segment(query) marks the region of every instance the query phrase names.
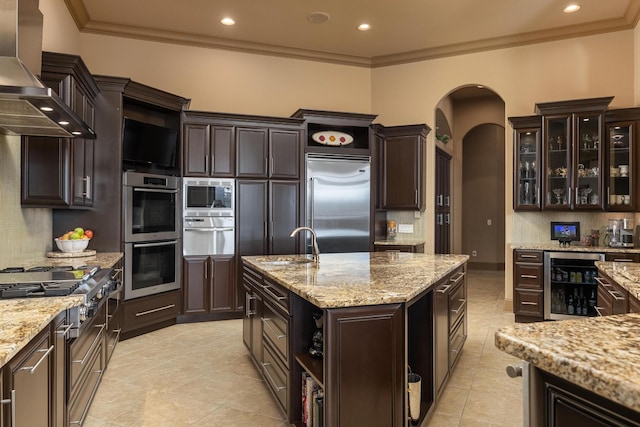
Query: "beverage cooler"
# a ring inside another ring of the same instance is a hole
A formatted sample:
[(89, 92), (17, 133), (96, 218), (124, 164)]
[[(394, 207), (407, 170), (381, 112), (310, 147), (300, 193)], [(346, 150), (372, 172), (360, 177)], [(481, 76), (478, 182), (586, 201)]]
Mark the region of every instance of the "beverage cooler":
[(595, 265), (595, 261), (604, 261), (604, 254), (600, 253), (568, 252), (545, 252), (544, 269), (544, 320), (550, 320), (573, 319), (579, 317), (596, 316), (597, 296), (597, 269)]

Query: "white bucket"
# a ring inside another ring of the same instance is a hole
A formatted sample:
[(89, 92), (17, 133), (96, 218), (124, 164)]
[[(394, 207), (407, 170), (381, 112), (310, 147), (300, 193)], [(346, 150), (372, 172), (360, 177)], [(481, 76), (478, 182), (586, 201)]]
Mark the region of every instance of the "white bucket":
[(408, 373), (408, 388), (409, 410), (409, 416), (413, 422), (417, 422), (420, 416), (421, 394), (421, 378), (418, 374), (412, 373)]

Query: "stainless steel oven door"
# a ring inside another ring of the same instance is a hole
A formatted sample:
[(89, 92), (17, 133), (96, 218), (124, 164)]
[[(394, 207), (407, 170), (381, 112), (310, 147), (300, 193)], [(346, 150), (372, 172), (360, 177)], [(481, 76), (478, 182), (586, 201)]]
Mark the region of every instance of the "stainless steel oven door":
[(187, 256), (192, 255), (211, 255), (234, 254), (235, 244), (235, 220), (231, 217), (185, 217), (183, 224), (183, 255)]
[(124, 207), (124, 232), (125, 242), (140, 242), (160, 240), (176, 239), (180, 237), (180, 212), (181, 206), (179, 184), (179, 178), (170, 176), (162, 176), (125, 172), (123, 199)]
[(124, 299), (126, 300), (155, 294), (171, 290), (179, 289), (181, 285), (181, 256), (182, 248), (180, 239), (175, 240), (137, 243), (125, 243), (125, 286)]

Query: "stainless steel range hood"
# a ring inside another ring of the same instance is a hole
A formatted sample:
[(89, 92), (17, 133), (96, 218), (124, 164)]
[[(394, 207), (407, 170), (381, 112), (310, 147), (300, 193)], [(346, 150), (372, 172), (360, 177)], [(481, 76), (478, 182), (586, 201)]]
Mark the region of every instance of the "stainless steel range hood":
[(0, 0), (0, 134), (14, 135), (62, 137), (73, 138), (77, 137), (94, 139), (96, 136), (94, 131), (58, 97), (54, 91), (42, 83), (37, 76), (41, 73), (42, 53), (42, 28), (43, 18), (39, 8), (39, 0)]

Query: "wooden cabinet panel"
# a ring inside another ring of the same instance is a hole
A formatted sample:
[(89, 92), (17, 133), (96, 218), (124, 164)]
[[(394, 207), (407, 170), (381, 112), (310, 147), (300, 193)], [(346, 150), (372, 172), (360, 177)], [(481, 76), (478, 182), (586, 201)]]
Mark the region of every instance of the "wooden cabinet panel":
[(180, 291), (176, 290), (136, 299), (124, 301), (123, 306), (123, 325), (127, 325), (125, 332), (129, 333), (135, 330), (167, 321), (173, 320), (178, 316), (181, 306), (180, 295)]
[(451, 156), (440, 149), (436, 149), (436, 170), (435, 174), (436, 178), (435, 225), (435, 253), (444, 254), (451, 252), (451, 238), (450, 234), (452, 223), (451, 200), (451, 185), (450, 168)]
[(298, 179), (300, 176), (300, 132), (287, 130), (273, 129), (269, 129), (269, 158), (270, 162), (269, 169), (269, 177), (277, 179)]
[(236, 271), (234, 255), (216, 255), (210, 257), (209, 263), (210, 291), (211, 296), (210, 307), (210, 312), (226, 312), (234, 310), (235, 306), (235, 295), (236, 291), (235, 280)]
[(423, 182), (425, 174), (424, 163), (424, 147), (426, 143), (426, 136), (429, 130), (427, 126), (421, 125), (386, 127), (384, 133), (385, 137), (382, 146), (382, 152), (383, 178), (382, 205), (383, 209), (399, 209), (424, 210)]
[(250, 181), (246, 180), (237, 180), (236, 185), (236, 236), (237, 240), (236, 251), (239, 256), (250, 255), (261, 255), (267, 253), (267, 218), (268, 214), (267, 207), (267, 181), (263, 180)]
[(544, 315), (543, 308), (543, 292), (536, 290), (517, 289), (514, 293), (514, 313), (518, 316), (528, 316), (533, 317), (537, 320), (542, 320)]
[(235, 155), (234, 126), (220, 126), (203, 123), (185, 123), (183, 128), (184, 138), (184, 158), (183, 175), (191, 177), (233, 177), (235, 173)]
[(329, 358), (325, 362), (325, 390), (329, 390), (325, 396), (325, 425), (340, 426), (364, 425), (373, 427), (378, 426), (382, 427), (404, 425), (404, 400), (406, 392), (404, 388), (404, 342), (402, 305), (390, 304), (382, 306), (360, 307), (325, 310), (325, 357)]
[(435, 287), (434, 298), (434, 312), (435, 334), (434, 340), (435, 354), (435, 361), (434, 376), (436, 395), (439, 395), (444, 384), (449, 374), (449, 297), (448, 290), (450, 287), (448, 280), (445, 279)]
[(296, 228), (300, 222), (300, 187), (298, 181), (269, 181), (269, 198), (268, 202), (269, 216), (269, 241), (268, 245), (270, 254), (291, 254), (298, 253), (298, 238), (293, 238), (289, 237), (292, 230)]
[(509, 120), (514, 130), (514, 167), (513, 206), (514, 210), (540, 210), (541, 206), (541, 158), (541, 139), (542, 125), (540, 116), (527, 116), (525, 117), (510, 117)]
[(514, 280), (514, 286), (519, 289), (524, 289), (543, 290), (544, 278), (543, 280), (544, 269), (542, 264), (515, 263)]
[(229, 126), (211, 126), (211, 148), (210, 153), (211, 159), (209, 164), (212, 164), (210, 174), (214, 177), (235, 177), (235, 131), (233, 127)]
[(188, 314), (207, 312), (209, 299), (210, 288), (207, 275), (209, 256), (188, 256), (183, 258), (183, 313)]
[(598, 284), (597, 289), (597, 310), (598, 314), (603, 316), (615, 314), (623, 314), (628, 312), (628, 291), (617, 284), (609, 277), (599, 271), (596, 280)]
[(612, 262), (632, 262), (636, 263), (640, 262), (640, 254), (636, 253), (616, 253), (606, 252), (605, 255), (605, 261)]
[(628, 305), (628, 312), (633, 313), (640, 313), (640, 300), (630, 295), (629, 298)]
[(52, 341), (49, 328), (45, 328), (32, 340), (12, 359), (4, 366), (4, 394), (13, 400), (13, 404), (15, 420), (15, 426), (52, 426), (52, 416), (54, 412), (53, 395), (53, 372), (54, 368), (53, 353), (55, 347)]
[(513, 257), (514, 261), (513, 272), (514, 300), (514, 306), (515, 320), (518, 322), (542, 321), (544, 317), (544, 276), (543, 251), (516, 249)]
[(268, 178), (267, 170), (268, 150), (268, 130), (265, 128), (242, 128), (238, 127), (236, 131), (237, 167), (237, 177), (242, 178)]

